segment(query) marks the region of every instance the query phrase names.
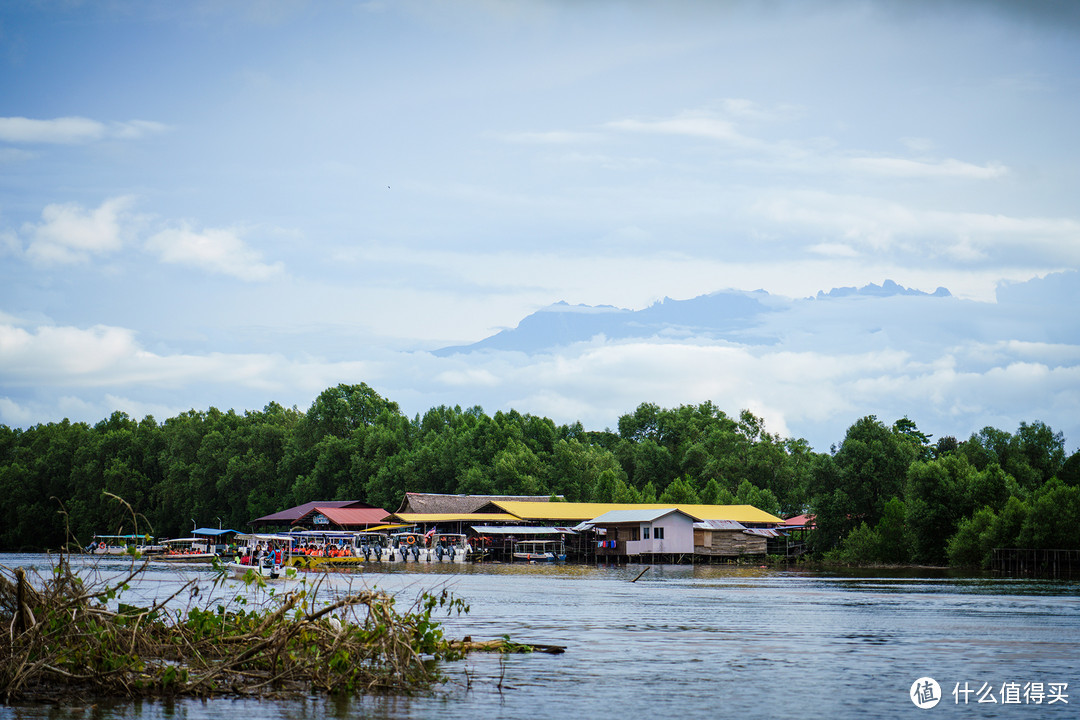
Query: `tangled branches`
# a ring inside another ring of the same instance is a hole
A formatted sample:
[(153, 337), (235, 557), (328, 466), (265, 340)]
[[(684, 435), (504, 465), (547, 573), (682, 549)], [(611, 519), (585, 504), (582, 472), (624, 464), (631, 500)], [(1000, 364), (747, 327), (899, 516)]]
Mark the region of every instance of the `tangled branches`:
[(315, 690), (336, 693), (408, 693), (426, 689), (440, 680), (433, 661), (460, 657), (463, 650), (444, 637), (440, 624), (431, 617), (435, 611), (468, 612), (466, 604), (448, 593), (424, 594), (409, 610), (398, 612), (392, 596), (371, 589), (348, 594), (330, 603), (318, 600), (318, 587), (301, 582), (294, 590), (268, 598), (263, 607), (248, 610), (244, 598), (178, 610), (170, 608), (174, 600), (186, 593), (193, 598), (199, 590), (191, 580), (170, 597), (145, 608), (126, 605), (117, 600), (147, 566), (134, 561), (128, 573), (110, 581), (84, 582), (62, 558), (49, 577), (31, 580), (22, 569), (0, 568), (0, 692), (4, 701), (88, 692), (100, 696), (148, 697), (241, 694), (278, 695)]

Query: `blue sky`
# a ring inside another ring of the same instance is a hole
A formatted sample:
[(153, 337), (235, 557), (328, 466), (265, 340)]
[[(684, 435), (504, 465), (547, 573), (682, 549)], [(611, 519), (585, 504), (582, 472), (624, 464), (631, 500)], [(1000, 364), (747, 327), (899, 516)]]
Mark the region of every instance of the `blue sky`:
[[(115, 410), (162, 419), (191, 408), (259, 409), (272, 400), (306, 409), (320, 390), (340, 382), (366, 382), (413, 414), (440, 404), (519, 410), (602, 430), (644, 401), (666, 406), (710, 400), (731, 414), (750, 407), (774, 433), (803, 437), (824, 451), (860, 416), (911, 417), (926, 433), (964, 437), (988, 424), (1012, 432), (1021, 421), (1047, 421), (1075, 450), (1080, 434), (1080, 327), (1073, 314), (1080, 257), (1080, 11), (1069, 3), (903, 2), (267, 2), (40, 2), (0, 5), (0, 423), (21, 427), (67, 418), (95, 422)], [(493, 352), (437, 357), (439, 347), (475, 343), (556, 302), (634, 309), (733, 288), (792, 299), (887, 280), (928, 292), (946, 286), (955, 298), (946, 323), (921, 333), (936, 314), (889, 309), (888, 333), (873, 326), (881, 306), (838, 302), (828, 315), (787, 313), (768, 329), (777, 342), (764, 347), (684, 333), (620, 341), (603, 337), (542, 353)], [(1001, 309), (1002, 294), (1024, 298), (1023, 311)], [(975, 323), (1002, 323), (994, 333), (972, 331)]]

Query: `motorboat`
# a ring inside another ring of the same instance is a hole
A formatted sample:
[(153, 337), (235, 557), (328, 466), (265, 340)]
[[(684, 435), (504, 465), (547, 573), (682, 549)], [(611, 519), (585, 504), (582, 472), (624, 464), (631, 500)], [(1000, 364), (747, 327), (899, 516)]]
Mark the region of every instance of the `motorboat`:
[(426, 546), (426, 540), (422, 534), (415, 532), (402, 532), (390, 535), (390, 548), (393, 558), (405, 562), (430, 562), (432, 555), (431, 549)]
[(289, 562), (292, 557), (292, 544), (289, 534), (238, 534), (236, 538), (240, 545), (236, 559), (225, 566), (236, 577), (242, 579), (247, 577), (250, 572), (267, 579), (276, 579), (283, 574), (283, 569)]
[(204, 538), (189, 537), (163, 540), (161, 544), (165, 551), (152, 557), (155, 561), (174, 562), (210, 562), (219, 557), (210, 547), (209, 542)]
[(450, 562), (463, 563), (467, 561), (472, 548), (466, 535), (457, 533), (436, 533), (432, 535), (430, 551), (433, 562)]
[(160, 554), (164, 551), (164, 546), (155, 543), (153, 536), (144, 534), (108, 535), (99, 534), (94, 536), (92, 542), (86, 549), (87, 553), (98, 555), (131, 555), (135, 553), (144, 556)]
[(563, 543), (559, 541), (547, 541), (531, 540), (516, 542), (513, 547), (513, 557), (514, 561), (537, 562), (565, 562), (566, 556)]

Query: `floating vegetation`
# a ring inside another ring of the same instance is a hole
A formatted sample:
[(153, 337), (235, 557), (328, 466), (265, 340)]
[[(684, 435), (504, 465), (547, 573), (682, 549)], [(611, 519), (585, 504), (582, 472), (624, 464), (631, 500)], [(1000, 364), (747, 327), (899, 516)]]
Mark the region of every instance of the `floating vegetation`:
[[(474, 647), (446, 639), (435, 614), (467, 613), (468, 605), (448, 592), (422, 594), (408, 610), (397, 610), (393, 596), (377, 590), (354, 591), (326, 601), (318, 583), (297, 580), (288, 592), (267, 591), (256, 607), (249, 607), (247, 588), (228, 599), (207, 599), (198, 604), (200, 589), (193, 579), (169, 597), (145, 607), (124, 604), (121, 598), (146, 568), (146, 562), (133, 557), (130, 568), (114, 579), (83, 579), (62, 556), (47, 578), (23, 569), (0, 566), (0, 691), (3, 701), (60, 699), (74, 695), (153, 697), (240, 695), (283, 696), (314, 691), (347, 694), (414, 693), (428, 690), (441, 680), (435, 661), (459, 658)], [(225, 589), (227, 574), (222, 570), (214, 582), (215, 589)], [(247, 583), (262, 583), (251, 576)]]

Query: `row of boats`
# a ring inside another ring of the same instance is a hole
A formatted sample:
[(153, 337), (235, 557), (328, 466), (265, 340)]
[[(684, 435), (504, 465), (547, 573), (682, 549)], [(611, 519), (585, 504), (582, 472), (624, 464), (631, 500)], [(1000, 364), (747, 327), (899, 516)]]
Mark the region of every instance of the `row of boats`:
[[(86, 551), (100, 555), (130, 554), (134, 550), (154, 561), (179, 563), (223, 561), (235, 576), (244, 578), (249, 572), (273, 578), (278, 576), (285, 567), (303, 570), (343, 568), (369, 563), (461, 563), (483, 561), (491, 558), (490, 539), (482, 536), (469, 537), (464, 534), (432, 531), (425, 534), (409, 531), (392, 533), (337, 531), (305, 531), (274, 534), (237, 533), (234, 545), (215, 544), (214, 539), (206, 537), (188, 537), (159, 541), (144, 535), (97, 535)], [(513, 562), (560, 562), (566, 559), (565, 549), (560, 541), (529, 540), (514, 543), (511, 555)]]

